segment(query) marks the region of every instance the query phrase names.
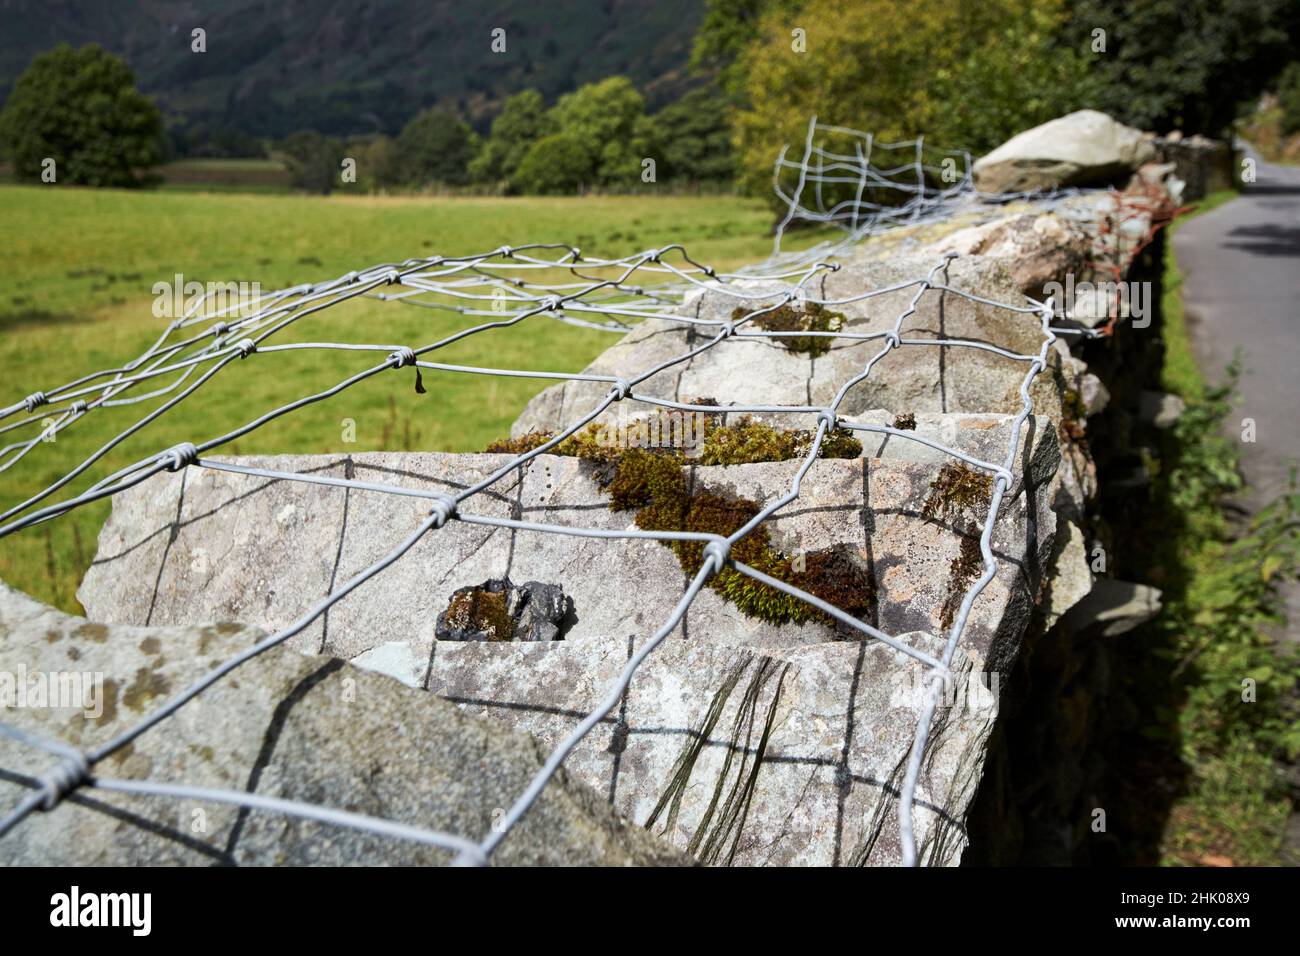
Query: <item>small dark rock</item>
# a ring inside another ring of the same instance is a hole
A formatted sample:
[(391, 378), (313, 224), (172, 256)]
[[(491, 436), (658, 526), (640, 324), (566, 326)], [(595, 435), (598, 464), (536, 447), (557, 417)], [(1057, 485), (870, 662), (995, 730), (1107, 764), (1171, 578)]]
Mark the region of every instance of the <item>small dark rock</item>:
[(458, 641), (554, 641), (564, 639), (561, 631), (572, 610), (572, 600), (563, 594), (562, 586), (531, 581), (517, 587), (506, 577), (459, 589), (452, 595), (447, 607), (438, 617), (435, 630), (435, 639)]

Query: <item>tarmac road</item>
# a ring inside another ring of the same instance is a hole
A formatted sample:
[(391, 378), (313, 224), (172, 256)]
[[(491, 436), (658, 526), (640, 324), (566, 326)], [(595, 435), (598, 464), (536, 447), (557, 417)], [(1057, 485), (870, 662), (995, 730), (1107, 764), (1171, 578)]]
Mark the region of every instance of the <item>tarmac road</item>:
[(1179, 227), (1174, 239), (1174, 252), (1184, 277), (1184, 300), (1194, 347), (1202, 370), (1210, 380), (1218, 380), (1237, 348), (1243, 355), (1240, 410), (1231, 419), (1231, 435), (1241, 438), (1241, 419), (1255, 419), (1256, 442), (1243, 444), (1243, 468), (1251, 487), (1243, 502), (1252, 511), (1285, 488), (1290, 465), (1300, 458), (1300, 314), (1300, 169), (1264, 163), (1248, 147), (1246, 153), (1257, 160), (1257, 183), (1244, 186), (1240, 197)]

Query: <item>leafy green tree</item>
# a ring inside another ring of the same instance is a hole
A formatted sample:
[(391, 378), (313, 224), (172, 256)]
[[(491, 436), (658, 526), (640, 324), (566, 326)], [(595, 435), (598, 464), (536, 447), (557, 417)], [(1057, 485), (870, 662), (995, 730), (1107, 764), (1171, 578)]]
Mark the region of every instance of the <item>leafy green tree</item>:
[[(738, 113), (735, 121), (743, 185), (755, 192), (766, 192), (774, 160), (785, 143), (801, 146), (809, 117), (874, 133), (879, 140), (894, 141), (924, 136), (933, 145), (984, 151), (1011, 133), (1048, 118), (1089, 104), (1079, 55), (1058, 47), (1055, 26), (1061, 14), (1060, 0), (913, 0), (904, 6), (889, 0), (808, 0), (792, 20), (783, 9), (769, 12), (760, 22), (760, 39), (743, 57), (750, 106)], [(792, 21), (807, 34), (801, 53), (792, 42)]]
[(396, 141), (403, 165), (405, 179), (412, 185), (426, 185), (437, 183), (459, 185), (468, 181), (468, 166), (478, 149), (478, 138), (470, 126), (457, 116), (444, 110), (433, 108), (420, 112), (407, 123)]
[(1096, 106), (1101, 100), (1103, 82), (1086, 54), (1075, 48), (1060, 46), (1066, 13), (1056, 0), (1029, 0), (1002, 4), (1009, 16), (1000, 16), (990, 23), (980, 42), (951, 69), (939, 72), (933, 79), (937, 102), (950, 105), (932, 120), (937, 145), (970, 149), (977, 156), (996, 147), (1017, 133), (1080, 108)]
[(647, 128), (644, 122), (644, 100), (625, 76), (612, 76), (598, 82), (585, 85), (561, 98), (550, 112), (550, 118), (558, 132), (581, 144), (588, 157), (588, 164), (596, 182), (604, 184), (632, 180), (640, 174), (641, 160), (648, 155)]
[(520, 163), (510, 184), (514, 191), (532, 194), (560, 194), (576, 192), (591, 181), (593, 173), (592, 153), (587, 142), (572, 133), (562, 132), (542, 138), (532, 145)]
[(747, 66), (745, 55), (761, 38), (760, 25), (763, 16), (776, 12), (793, 13), (801, 6), (802, 0), (706, 0), (706, 12), (694, 38), (690, 63), (694, 70), (717, 73), (719, 85), (733, 99), (743, 97), (747, 82)]
[(719, 181), (731, 179), (734, 174), (734, 157), (728, 120), (729, 103), (714, 89), (698, 89), (689, 92), (650, 118), (651, 153), (660, 163), (659, 174), (660, 178), (681, 178), (693, 181)]
[(150, 182), (142, 172), (161, 162), (164, 144), (163, 127), (159, 109), (136, 89), (134, 74), (122, 59), (93, 44), (76, 49), (64, 44), (37, 56), (17, 80), (0, 116), (0, 142), (19, 180), (40, 180), (46, 158), (54, 159), (57, 182), (95, 186), (134, 187)]
[(294, 186), (312, 193), (328, 194), (340, 183), (341, 165), (343, 155), (342, 145), (337, 139), (325, 137), (313, 130), (293, 133), (283, 141), (280, 148)]
[(370, 191), (402, 185), (404, 172), (400, 153), (394, 140), (388, 136), (379, 135), (355, 140), (346, 144), (346, 155), (356, 160), (357, 188), (361, 191)]
[(547, 113), (545, 102), (541, 93), (534, 89), (528, 89), (507, 98), (500, 112), (492, 123), (490, 134), (478, 154), (469, 164), (469, 177), (475, 181), (488, 182), (511, 179), (531, 146), (541, 138), (555, 132), (553, 120)]
[(1223, 134), (1236, 117), (1239, 104), (1260, 94), (1275, 76), (1278, 62), (1292, 57), (1300, 32), (1300, 4), (1293, 0), (1142, 0), (1073, 0), (1070, 30), (1076, 46), (1089, 50), (1094, 30), (1105, 30), (1106, 52), (1089, 54), (1103, 82), (1099, 108), (1132, 125), (1163, 132), (1175, 128), (1215, 136)]

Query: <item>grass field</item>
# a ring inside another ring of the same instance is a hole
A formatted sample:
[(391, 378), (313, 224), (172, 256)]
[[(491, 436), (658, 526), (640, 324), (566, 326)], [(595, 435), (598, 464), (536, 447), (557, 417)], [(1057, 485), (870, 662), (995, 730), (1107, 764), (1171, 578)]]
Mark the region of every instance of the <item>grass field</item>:
[[(0, 216), (9, 226), (0, 244), (5, 282), (0, 292), (0, 404), (6, 405), (94, 370), (118, 366), (152, 344), (168, 321), (152, 315), (152, 285), (181, 273), (187, 281), (257, 281), (267, 291), (414, 256), (469, 253), (532, 241), (574, 242), (589, 253), (620, 255), (679, 241), (701, 262), (728, 269), (763, 258), (770, 249), (770, 213), (761, 202), (731, 198), (332, 198), (2, 186)], [(507, 431), (518, 411), (546, 382), (431, 373), (423, 375), (427, 394), (417, 396), (408, 370), (369, 380), (330, 400), (285, 417), (225, 448), (230, 453), (334, 453), (384, 449), (476, 450)], [(118, 447), (70, 488), (77, 492), (112, 471), (181, 441), (201, 441), (245, 423), (273, 407), (322, 389), (375, 362), (372, 354), (306, 351), (251, 357), (226, 368), (191, 398)], [(110, 506), (102, 502), (0, 540), (0, 579), (60, 608), (79, 611), (74, 595)], [(539, 315), (518, 327), (470, 337), (439, 353), (442, 362), (576, 372), (617, 339), (611, 333), (581, 329)], [(472, 322), (462, 316), (395, 303), (355, 300), (306, 319), (276, 341), (323, 340), (420, 345)], [(152, 403), (96, 411), (0, 475), (0, 507), (9, 508), (55, 480), (164, 399)], [(343, 442), (342, 421), (355, 420), (356, 443)]]

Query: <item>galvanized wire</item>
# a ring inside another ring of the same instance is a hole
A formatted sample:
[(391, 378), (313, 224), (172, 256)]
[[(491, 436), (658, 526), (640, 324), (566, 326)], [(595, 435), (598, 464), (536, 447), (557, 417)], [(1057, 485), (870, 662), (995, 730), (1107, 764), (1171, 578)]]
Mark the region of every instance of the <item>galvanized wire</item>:
[[(428, 516), (387, 554), (329, 593), (290, 624), (212, 670), (109, 741), (85, 752), (0, 722), (0, 732), (59, 758), (30, 795), (0, 820), (0, 835), (80, 787), (224, 802), (452, 849), (459, 863), (485, 864), (529, 810), (574, 747), (616, 706), (641, 664), (676, 627), (705, 584), (726, 567), (806, 602), (846, 626), (924, 666), (931, 682), (918, 716), (898, 809), (903, 864), (918, 864), (913, 815), (921, 769), (939, 699), (974, 603), (999, 567), (990, 543), (1004, 497), (1013, 484), (1016, 452), (1033, 406), (1029, 390), (1056, 339), (1053, 302), (1000, 303), (936, 281), (952, 253), (913, 280), (836, 299), (817, 298), (808, 288), (812, 278), (840, 267), (818, 256), (770, 260), (764, 267), (726, 275), (700, 264), (675, 245), (618, 258), (592, 258), (565, 244), (536, 244), (463, 256), (438, 256), (377, 265), (324, 283), (297, 286), (263, 296), (248, 315), (209, 315), (196, 305), (132, 362), (41, 391), (0, 410), (0, 434), (40, 427), (38, 435), (0, 447), (0, 471), (23, 461), (48, 436), (68, 429), (109, 407), (167, 398), (51, 485), (0, 515), (1, 538), (167, 473), (193, 467), (427, 499)], [(556, 746), (494, 831), (485, 835), (452, 834), (246, 793), (205, 790), (172, 784), (104, 779), (93, 768), (244, 664), (292, 637), (406, 554), (418, 541), (452, 521), (528, 532), (592, 538), (704, 541), (704, 562), (667, 618), (631, 658), (597, 706)], [(940, 657), (917, 648), (784, 581), (777, 580), (731, 557), (731, 547), (798, 498), (802, 481), (816, 461), (828, 432), (838, 426), (915, 442), (991, 474), (994, 488), (979, 540), (984, 572), (965, 594)], [(698, 411), (805, 416), (817, 426), (791, 487), (731, 535), (573, 527), (495, 517), (465, 510), (470, 500), (598, 418), (619, 401)], [(409, 367), (445, 373), (609, 383), (609, 393), (540, 446), (508, 458), (487, 477), (454, 494), (330, 476), (294, 473), (211, 459), (207, 454), (286, 414), (330, 398), (369, 378)], [(821, 406), (743, 405), (694, 406), (636, 393), (637, 386), (663, 371), (737, 338), (779, 340), (788, 333), (761, 331), (752, 320), (791, 301), (840, 306), (910, 289), (913, 296), (886, 333), (796, 333), (859, 341), (879, 340), (882, 347)], [(986, 462), (915, 432), (839, 420), (841, 402), (893, 349), (933, 347), (981, 349), (1028, 366), (1020, 390), (1023, 406), (1013, 422), (1003, 463)], [(113, 449), (196, 393), (217, 374), (270, 361), (277, 352), (327, 350), (385, 356), (322, 391), (292, 400), (223, 435), (167, 448), (115, 470), (77, 495), (38, 507), (106, 457)], [(577, 318), (580, 324), (622, 329), (649, 317), (705, 333), (704, 343), (627, 377), (468, 366), (422, 358), (472, 335), (525, 322), (574, 321), (574, 314), (607, 317), (608, 325)], [(823, 129), (813, 119), (795, 192), (783, 227), (800, 216), (838, 224), (855, 240), (887, 221), (923, 215), (950, 197), (926, 187), (933, 168), (919, 142), (911, 147), (908, 184), (856, 160), (902, 146), (858, 140), (853, 154), (839, 154), (813, 144), (814, 131)], [(417, 347), (397, 343), (273, 342), (273, 337), (309, 316), (359, 296), (410, 303), (492, 318)], [(903, 337), (903, 327), (926, 293), (957, 296), (1035, 321), (1043, 338), (1037, 355), (1026, 355), (986, 342)], [(911, 197), (885, 213), (864, 199), (826, 204), (808, 214), (798, 204), (803, 192), (842, 182), (854, 168), (863, 188), (897, 188)], [(685, 313), (680, 300), (687, 289), (731, 296), (745, 312), (741, 318), (708, 321)], [(46, 424), (32, 412), (46, 405), (58, 417)], [(758, 277), (779, 291), (752, 288)], [(969, 190), (969, 156), (961, 187)], [(573, 281), (546, 281), (557, 274)]]

